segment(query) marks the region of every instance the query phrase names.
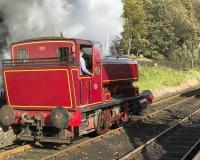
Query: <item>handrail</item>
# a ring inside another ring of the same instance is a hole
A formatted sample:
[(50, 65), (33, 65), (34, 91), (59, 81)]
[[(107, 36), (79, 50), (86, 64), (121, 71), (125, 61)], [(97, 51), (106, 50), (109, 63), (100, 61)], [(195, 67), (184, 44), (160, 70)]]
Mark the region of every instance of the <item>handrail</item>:
[(77, 65), (75, 59), (76, 58), (72, 58), (68, 59), (70, 58), (54, 57), (50, 57), (46, 58), (39, 58), (23, 59), (6, 59), (2, 60), (2, 68), (7, 68), (24, 67), (32, 67), (49, 66), (62, 66)]

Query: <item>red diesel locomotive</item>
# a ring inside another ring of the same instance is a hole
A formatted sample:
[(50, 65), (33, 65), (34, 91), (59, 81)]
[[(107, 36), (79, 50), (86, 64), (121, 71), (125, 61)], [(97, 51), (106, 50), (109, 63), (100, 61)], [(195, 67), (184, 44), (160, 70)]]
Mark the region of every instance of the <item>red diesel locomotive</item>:
[[(75, 39), (71, 39), (51, 37), (52, 38), (41, 38), (22, 41), (11, 44), (11, 59), (2, 61), (4, 87), (6, 102), (0, 109), (0, 122), (2, 127), (12, 126), (17, 140), (62, 143), (68, 143), (76, 137), (95, 130), (98, 134), (103, 134), (107, 132), (111, 125), (115, 123), (121, 125), (129, 119), (129, 115), (139, 113), (152, 102), (152, 95), (149, 91), (139, 95), (139, 89), (132, 83), (138, 80), (138, 63), (135, 59), (121, 58), (115, 58), (109, 57), (102, 59), (101, 45), (99, 43), (86, 40)], [(80, 50), (84, 51), (84, 58), (88, 68), (92, 74), (92, 76), (80, 74)]]

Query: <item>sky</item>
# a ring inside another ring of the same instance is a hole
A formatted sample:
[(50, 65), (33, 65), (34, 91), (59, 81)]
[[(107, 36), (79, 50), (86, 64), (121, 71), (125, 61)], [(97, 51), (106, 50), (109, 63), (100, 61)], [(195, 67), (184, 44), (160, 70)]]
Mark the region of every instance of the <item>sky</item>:
[(106, 47), (116, 36), (120, 36), (120, 34), (123, 30), (122, 19), (121, 17), (123, 12), (123, 5), (121, 0), (0, 0), (0, 49), (6, 53), (4, 54), (8, 54), (7, 48), (11, 42), (18, 41), (26, 39), (41, 37), (60, 36), (62, 31), (63, 36), (67, 38), (79, 38), (97, 41), (99, 41), (103, 44), (104, 52), (106, 52)]

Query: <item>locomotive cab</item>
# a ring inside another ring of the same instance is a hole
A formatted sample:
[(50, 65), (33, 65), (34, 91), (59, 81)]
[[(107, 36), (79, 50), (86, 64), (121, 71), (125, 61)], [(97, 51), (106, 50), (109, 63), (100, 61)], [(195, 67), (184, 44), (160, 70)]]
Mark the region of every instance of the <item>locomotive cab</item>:
[[(130, 59), (122, 59), (110, 58), (102, 59), (101, 44), (92, 41), (76, 39), (56, 38), (43, 38), (27, 40), (11, 44), (11, 59), (2, 61), (3, 69), (3, 73), (4, 89), (6, 94), (7, 104), (0, 107), (0, 123), (2, 127), (12, 126), (16, 134), (17, 140), (62, 143), (67, 143), (72, 139), (79, 135), (94, 131), (100, 134), (107, 132), (110, 126), (114, 123), (121, 124), (122, 121), (128, 121), (128, 117), (129, 113), (134, 113), (140, 111), (148, 105), (152, 99), (151, 93), (139, 94), (138, 88), (131, 83), (138, 80), (138, 64), (136, 60)], [(91, 75), (82, 75), (80, 68), (80, 51), (84, 52), (83, 58), (85, 59), (87, 69), (93, 74)], [(118, 72), (115, 71), (117, 67)]]

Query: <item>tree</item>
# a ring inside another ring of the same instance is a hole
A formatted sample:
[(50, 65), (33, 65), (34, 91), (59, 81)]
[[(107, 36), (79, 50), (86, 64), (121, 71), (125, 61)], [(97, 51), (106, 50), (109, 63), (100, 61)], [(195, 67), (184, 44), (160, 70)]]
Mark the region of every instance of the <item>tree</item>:
[(131, 50), (143, 50), (145, 54), (151, 57), (163, 57), (168, 59), (172, 59), (169, 57), (175, 57), (175, 61), (179, 59), (181, 64), (188, 63), (188, 61), (192, 68), (194, 64), (197, 59), (197, 53), (200, 41), (200, 4), (200, 0), (124, 0), (124, 12), (123, 16), (124, 22), (124, 31), (122, 34), (123, 38), (120, 43), (119, 47), (123, 46), (122, 47), (127, 50), (128, 55)]
[(159, 53), (164, 54), (162, 55), (168, 56), (168, 54), (170, 50), (173, 45), (175, 40), (174, 29), (172, 25), (172, 18), (169, 13), (166, 2), (163, 0), (145, 0), (145, 7), (147, 15), (148, 15), (147, 18), (149, 22), (148, 32), (147, 39), (149, 42), (148, 48), (153, 51)]
[(127, 50), (127, 53), (130, 54), (131, 49), (139, 49), (144, 48), (146, 42), (145, 37), (147, 33), (147, 27), (146, 14), (143, 7), (143, 1), (139, 0), (124, 0), (124, 11), (123, 15), (124, 25), (124, 30), (122, 34), (123, 38), (122, 42), (120, 42), (124, 44), (124, 49)]
[(170, 11), (171, 17), (173, 17), (173, 21), (174, 31), (176, 38), (178, 41), (177, 45), (178, 45), (183, 48), (183, 47), (185, 44), (188, 56), (187, 62), (191, 62), (191, 67), (192, 69), (194, 65), (195, 55), (195, 50), (197, 41), (196, 41), (199, 34), (199, 26), (197, 17), (195, 16), (195, 12), (192, 5), (191, 0), (182, 0), (178, 2), (173, 0), (169, 0), (171, 1), (168, 1), (169, 5), (169, 9)]
[(181, 0), (181, 2), (178, 2), (173, 0), (169, 0), (168, 3), (169, 8), (171, 17), (173, 17), (173, 23), (172, 23), (174, 28), (174, 32), (177, 38), (183, 40), (183, 44), (185, 41), (189, 41), (191, 40), (195, 37), (197, 29), (196, 23), (196, 19), (191, 10), (192, 9), (191, 4), (187, 4), (189, 3), (188, 0)]

